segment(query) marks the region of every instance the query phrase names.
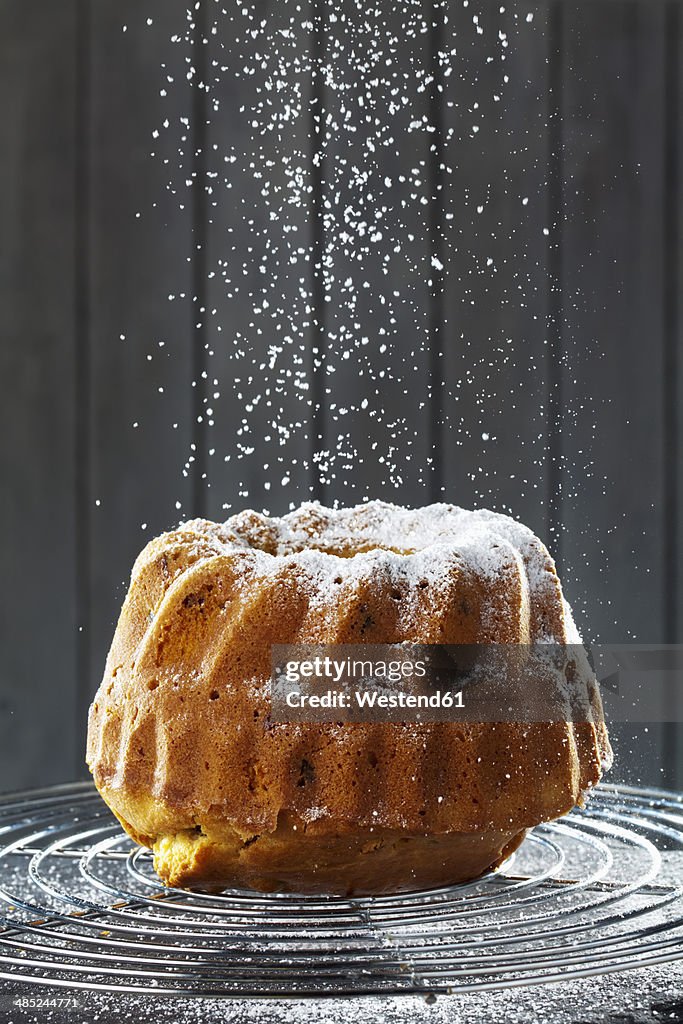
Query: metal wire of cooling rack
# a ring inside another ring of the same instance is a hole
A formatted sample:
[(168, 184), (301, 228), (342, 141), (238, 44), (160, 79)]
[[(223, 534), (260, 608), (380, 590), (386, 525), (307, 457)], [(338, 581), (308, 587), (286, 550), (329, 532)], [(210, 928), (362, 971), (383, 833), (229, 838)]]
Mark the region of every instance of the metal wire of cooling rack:
[(497, 872), (465, 885), (388, 897), (352, 898), (263, 895), (234, 890), (218, 896), (164, 888), (154, 874), (150, 855), (124, 835), (90, 783), (79, 783), (0, 799), (0, 979), (80, 990), (219, 997), (254, 996), (327, 996), (485, 991), (595, 975), (683, 959), (683, 796), (663, 791), (601, 785), (586, 808), (534, 830), (517, 853)]

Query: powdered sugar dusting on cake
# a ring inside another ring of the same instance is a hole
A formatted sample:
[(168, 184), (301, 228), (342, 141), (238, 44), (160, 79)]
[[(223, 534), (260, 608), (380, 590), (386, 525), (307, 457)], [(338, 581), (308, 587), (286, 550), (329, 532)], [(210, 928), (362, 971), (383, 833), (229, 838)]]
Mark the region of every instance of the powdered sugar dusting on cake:
[(492, 552), (505, 540), (524, 554), (535, 551), (544, 550), (530, 530), (504, 515), (483, 510), (469, 511), (450, 504), (438, 503), (419, 509), (409, 509), (381, 501), (373, 501), (350, 508), (329, 509), (316, 502), (305, 503), (298, 509), (281, 518), (267, 518), (251, 511), (234, 516), (225, 523), (223, 529), (232, 536), (243, 537), (245, 524), (253, 530), (256, 521), (273, 535), (276, 543), (276, 554), (281, 555), (307, 550), (346, 554), (378, 549), (406, 555), (456, 543), (466, 549), (473, 568), (486, 574), (495, 573), (499, 560)]
[[(555, 620), (541, 619), (534, 624), (533, 639), (542, 642), (564, 642), (568, 637), (567, 625), (573, 638), (579, 637), (568, 609), (562, 618), (562, 595), (554, 565), (545, 547), (528, 528), (505, 515), (485, 510), (472, 511), (441, 502), (414, 510), (379, 500), (348, 508), (329, 508), (311, 501), (281, 518), (271, 518), (248, 509), (217, 525), (198, 520), (181, 528), (192, 541), (198, 559), (240, 552), (250, 556), (256, 576), (266, 578), (274, 572), (290, 568), (309, 595), (311, 608), (333, 608), (338, 604), (341, 581), (347, 587), (379, 575), (403, 587), (409, 593), (422, 586), (444, 583), (458, 573), (468, 578), (520, 588), (521, 619), (534, 619), (534, 608), (547, 605), (561, 609)], [(482, 625), (492, 640), (501, 634), (495, 620), (500, 611), (482, 608)]]

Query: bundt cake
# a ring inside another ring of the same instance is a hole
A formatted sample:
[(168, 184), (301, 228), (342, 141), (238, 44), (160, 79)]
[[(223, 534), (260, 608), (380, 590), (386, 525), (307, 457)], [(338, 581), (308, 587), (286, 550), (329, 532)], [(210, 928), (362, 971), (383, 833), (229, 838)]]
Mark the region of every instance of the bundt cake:
[(217, 891), (231, 886), (307, 893), (376, 894), (430, 887), (470, 880), (502, 862), (535, 824), (561, 816), (582, 801), (612, 760), (595, 680), (584, 683), (593, 712), (583, 721), (496, 723), (431, 722), (275, 723), (270, 716), (271, 645), (297, 643), (527, 644), (580, 643), (550, 555), (530, 530), (504, 515), (437, 504), (414, 511), (377, 501), (336, 511), (311, 502), (278, 520), (246, 510), (220, 525), (197, 519), (150, 542), (137, 559), (100, 686), (90, 710), (87, 761), (100, 794), (136, 842), (153, 849), (155, 870), (167, 885)]

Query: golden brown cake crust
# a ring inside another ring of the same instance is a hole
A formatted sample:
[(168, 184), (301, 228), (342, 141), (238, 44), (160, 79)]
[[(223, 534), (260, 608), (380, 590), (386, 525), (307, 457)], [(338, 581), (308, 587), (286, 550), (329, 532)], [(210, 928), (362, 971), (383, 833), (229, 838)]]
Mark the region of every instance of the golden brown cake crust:
[(268, 719), (272, 643), (483, 643), (574, 642), (578, 639), (550, 555), (529, 530), (504, 516), (437, 505), (415, 511), (375, 502), (338, 512), (310, 504), (278, 521), (247, 511), (219, 525), (197, 520), (151, 542), (136, 561), (101, 685), (90, 711), (87, 760), (99, 790), (135, 840), (154, 848), (157, 871), (170, 884), (367, 892), (415, 888), (473, 877), (500, 861), (504, 847), (519, 841), (527, 828), (569, 811), (598, 780), (611, 755), (596, 688), (590, 689), (595, 721), (516, 724), (274, 724)]

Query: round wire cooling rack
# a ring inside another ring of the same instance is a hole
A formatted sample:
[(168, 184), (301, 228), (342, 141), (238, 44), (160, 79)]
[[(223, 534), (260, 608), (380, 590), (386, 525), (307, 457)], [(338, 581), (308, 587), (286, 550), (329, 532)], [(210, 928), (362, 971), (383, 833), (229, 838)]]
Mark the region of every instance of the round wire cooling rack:
[(235, 890), (216, 896), (163, 887), (154, 873), (150, 855), (126, 837), (90, 783), (78, 783), (0, 799), (0, 978), (16, 982), (90, 990), (218, 997), (388, 994), (492, 990), (612, 972), (683, 959), (683, 796), (663, 791), (601, 785), (586, 808), (534, 829), (521, 848), (496, 872), (466, 885), (388, 897), (352, 898), (263, 895)]

